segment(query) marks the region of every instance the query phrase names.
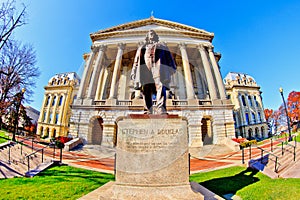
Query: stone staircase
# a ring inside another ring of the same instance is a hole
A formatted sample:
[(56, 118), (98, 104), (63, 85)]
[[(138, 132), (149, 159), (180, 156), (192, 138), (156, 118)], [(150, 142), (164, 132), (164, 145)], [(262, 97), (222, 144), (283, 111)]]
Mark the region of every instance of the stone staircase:
[[(193, 154), (199, 157), (193, 156), (199, 159), (205, 159), (213, 161), (218, 161), (225, 162), (233, 164), (238, 165), (244, 164), (259, 170), (270, 177), (273, 178), (283, 177), (285, 173), (286, 173), (292, 168), (299, 162), (300, 164), (300, 144), (293, 141), (283, 145), (283, 151), (282, 148), (282, 141), (285, 142), (285, 140), (266, 139), (257, 145), (245, 148), (242, 150), (236, 151), (226, 152), (227, 149), (222, 148), (214, 146), (210, 147), (205, 147), (199, 152)], [(295, 161), (294, 158), (294, 147), (296, 143), (295, 152)], [(218, 151), (213, 150), (215, 147)]]
[[(36, 150), (24, 145), (10, 141), (0, 146), (0, 178), (8, 178), (25, 176), (29, 174), (30, 170), (36, 170), (34, 175), (41, 171), (45, 169), (45, 167), (49, 167), (54, 162), (50, 158), (43, 155), (40, 152), (36, 153)], [(44, 167), (39, 166), (43, 164)], [(49, 163), (46, 166), (45, 163)]]
[[(259, 170), (270, 177), (273, 178), (283, 177), (282, 175), (285, 173), (295, 165), (300, 159), (300, 149), (299, 144), (296, 144), (296, 147), (294, 141), (289, 142), (289, 143), (282, 146), (281, 141), (277, 141), (278, 144), (274, 145), (272, 149), (268, 148), (269, 149), (258, 147), (254, 147), (253, 150), (254, 155), (253, 155), (251, 160), (248, 161), (249, 166)], [(260, 155), (256, 153), (258, 150)]]

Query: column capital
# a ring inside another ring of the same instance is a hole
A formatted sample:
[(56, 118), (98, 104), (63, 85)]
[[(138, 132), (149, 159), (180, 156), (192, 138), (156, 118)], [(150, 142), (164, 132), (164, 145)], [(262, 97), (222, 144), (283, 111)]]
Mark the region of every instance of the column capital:
[(118, 45), (118, 49), (124, 50), (125, 48), (125, 44), (123, 43), (118, 43), (117, 47)]
[(212, 52), (214, 48), (214, 46), (212, 45), (206, 45), (207, 48), (209, 52)]
[(99, 46), (93, 45), (91, 47), (92, 52), (95, 53), (98, 51), (99, 51)]
[(178, 45), (180, 49), (186, 49), (187, 45), (185, 43), (181, 43)]
[(205, 49), (205, 45), (203, 44), (198, 44), (197, 47), (198, 50), (204, 50)]
[(99, 45), (98, 49), (100, 50), (98, 51), (104, 51), (108, 48), (107, 47), (106, 45)]

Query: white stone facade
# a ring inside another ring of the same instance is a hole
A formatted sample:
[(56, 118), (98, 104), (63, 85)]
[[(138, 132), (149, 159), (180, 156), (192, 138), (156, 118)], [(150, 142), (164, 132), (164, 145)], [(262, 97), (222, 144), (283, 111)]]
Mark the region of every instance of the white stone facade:
[(250, 139), (260, 139), (268, 137), (268, 128), (267, 123), (265, 118), (263, 105), (260, 88), (257, 84), (253, 77), (246, 74), (241, 73), (229, 72), (224, 79), (224, 80), (228, 97), (233, 102), (234, 106), (233, 114), (234, 116), (236, 137), (240, 137), (239, 136)]
[(176, 72), (172, 77), (174, 84), (171, 86), (167, 101), (167, 113), (176, 114), (187, 119), (188, 125), (189, 143), (190, 147), (200, 147), (206, 144), (222, 144), (234, 137), (233, 105), (230, 100), (226, 100), (225, 88), (221, 76), (218, 63), (220, 56), (213, 52), (212, 42), (214, 35), (203, 30), (177, 23), (151, 17), (151, 18), (128, 23), (96, 32), (91, 35), (92, 43), (91, 52), (85, 55), (86, 63), (76, 99), (72, 107), (72, 115), (70, 121), (70, 134), (83, 139), (85, 143), (116, 146), (117, 127), (116, 122), (122, 117), (132, 114), (142, 114), (144, 106), (139, 90), (134, 90), (130, 75), (136, 50), (144, 41), (147, 32), (151, 29), (155, 30), (159, 37), (160, 41), (165, 43), (169, 48), (177, 66)]

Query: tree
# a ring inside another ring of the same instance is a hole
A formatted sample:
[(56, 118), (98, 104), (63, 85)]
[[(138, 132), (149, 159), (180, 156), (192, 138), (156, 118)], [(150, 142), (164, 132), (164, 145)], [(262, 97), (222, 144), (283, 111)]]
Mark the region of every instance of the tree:
[(32, 46), (30, 45), (23, 45), (19, 42), (13, 40), (9, 40), (0, 52), (0, 69), (4, 72), (0, 76), (0, 128), (2, 121), (2, 117), (7, 111), (10, 106), (12, 106), (12, 103), (17, 94), (19, 94), (22, 88), (26, 88), (25, 96), (29, 96), (33, 93), (33, 89), (35, 86), (35, 80), (40, 74), (38, 67), (35, 66), (36, 60), (36, 56)]
[(300, 113), (300, 92), (293, 91), (289, 93), (287, 101), (288, 112), (292, 123), (298, 122), (299, 121)]
[[(0, 8), (0, 51), (4, 46), (6, 44), (8, 40), (9, 41), (14, 30), (19, 27), (25, 24), (26, 24), (26, 8), (23, 4), (23, 9), (19, 12), (17, 12), (16, 7), (16, 1), (14, 0), (8, 0), (5, 2), (3, 2)], [(0, 74), (5, 73), (0, 70)]]
[[(6, 54), (11, 46), (20, 47), (12, 40), (12, 35), (15, 29), (22, 26), (26, 23), (26, 6), (24, 5), (20, 12), (16, 8), (16, 0), (8, 0), (5, 2), (1, 3), (0, 8), (0, 55), (1, 59), (0, 64), (0, 130), (2, 125), (2, 116), (4, 115), (11, 104), (12, 93), (17, 89), (17, 86), (8, 85), (12, 83), (9, 77), (13, 76), (11, 75), (12, 70), (10, 69), (15, 67), (11, 66), (15, 63), (13, 59), (19, 56), (19, 54), (15, 57), (12, 56), (12, 54), (6, 55)], [(27, 49), (30, 51), (28, 46), (22, 49), (24, 50)], [(18, 79), (17, 75), (15, 75), (15, 79)], [(14, 90), (10, 90), (10, 88), (14, 88)], [(17, 81), (13, 81), (14, 83), (19, 82)], [(35, 63), (35, 56), (34, 61)]]
[(269, 120), (272, 116), (274, 111), (272, 110), (274, 109), (265, 109), (264, 111), (265, 117), (267, 122), (269, 122)]

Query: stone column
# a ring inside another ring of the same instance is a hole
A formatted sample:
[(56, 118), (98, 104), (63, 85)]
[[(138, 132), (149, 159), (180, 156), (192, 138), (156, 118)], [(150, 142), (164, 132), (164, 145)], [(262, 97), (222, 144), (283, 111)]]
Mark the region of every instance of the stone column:
[(92, 52), (90, 53), (84, 69), (81, 81), (78, 92), (77, 99), (81, 101), (84, 97), (84, 93), (85, 89), (88, 79), (88, 71), (89, 73), (91, 66), (92, 68), (93, 61), (92, 63), (95, 54), (95, 50), (98, 50), (94, 47), (92, 47)]
[(178, 82), (177, 87), (177, 93), (175, 98), (178, 99), (186, 99), (185, 86), (184, 88), (185, 84), (183, 74), (183, 68), (181, 66), (177, 66), (177, 77), (176, 77), (178, 81), (176, 82)]
[(122, 75), (121, 73), (120, 82), (119, 93), (119, 97), (117, 97), (121, 100), (125, 100), (126, 96), (127, 88), (127, 80), (128, 68), (127, 66), (123, 66)]
[(106, 62), (103, 61), (102, 64), (101, 68), (100, 66), (100, 71), (99, 76), (98, 83), (97, 87), (96, 92), (95, 100), (101, 100), (102, 98), (103, 93), (102, 90), (103, 92), (103, 87), (105, 84), (105, 70), (107, 69), (106, 66), (107, 68)]
[(211, 69), (210, 64), (205, 51), (205, 47), (204, 46), (200, 44), (198, 47), (199, 53), (200, 53), (204, 68), (205, 72), (207, 78), (208, 86), (209, 91), (211, 100), (213, 100), (217, 99), (216, 87)]
[(50, 98), (48, 104), (46, 114), (46, 118), (44, 120), (45, 123), (52, 123), (47, 121), (49, 121), (50, 112), (50, 108), (52, 104), (53, 96), (53, 94), (50, 94)]
[(109, 99), (116, 99), (116, 95), (115, 92), (116, 94), (117, 81), (117, 77), (120, 70), (122, 59), (123, 52), (125, 45), (123, 44), (118, 44), (118, 50), (117, 54), (113, 71), (112, 79), (111, 83), (111, 87), (109, 97)]
[(87, 98), (89, 102), (87, 103), (92, 104), (92, 100), (95, 96), (97, 82), (99, 77), (100, 67), (101, 69), (103, 59), (104, 57), (104, 53), (106, 49), (106, 46), (102, 45), (100, 47), (99, 45), (99, 50), (98, 55), (96, 59), (95, 68), (93, 71), (90, 84), (89, 83), (89, 88)]
[(192, 78), (191, 71), (190, 67), (187, 53), (186, 49), (186, 45), (185, 44), (181, 44), (179, 45), (180, 49), (182, 58), (184, 74), (186, 87), (187, 99), (194, 99), (193, 82)]
[(216, 61), (215, 56), (213, 52), (213, 46), (208, 46), (208, 50), (210, 59), (212, 64), (214, 73), (216, 77), (217, 84), (219, 91), (221, 100), (222, 99), (226, 99), (226, 95), (224, 86), (222, 78), (220, 72), (219, 67)]
[(44, 122), (42, 121), (43, 119), (44, 111), (46, 104), (46, 103), (48, 99), (48, 94), (45, 94), (44, 99), (42, 105), (42, 109), (41, 110), (42, 112), (40, 114), (38, 122), (39, 121), (40, 122)]

